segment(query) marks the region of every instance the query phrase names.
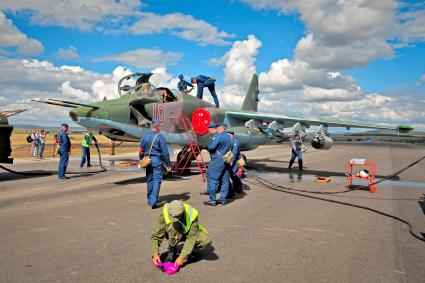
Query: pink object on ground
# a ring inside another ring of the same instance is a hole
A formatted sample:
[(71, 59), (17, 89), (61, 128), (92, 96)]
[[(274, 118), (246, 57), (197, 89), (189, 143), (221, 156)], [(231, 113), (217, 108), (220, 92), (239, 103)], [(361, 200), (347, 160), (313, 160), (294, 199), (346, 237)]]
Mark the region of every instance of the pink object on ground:
[(168, 262), (164, 263), (160, 263), (159, 265), (157, 265), (161, 270), (169, 275), (171, 275), (179, 271), (179, 266), (172, 262)]

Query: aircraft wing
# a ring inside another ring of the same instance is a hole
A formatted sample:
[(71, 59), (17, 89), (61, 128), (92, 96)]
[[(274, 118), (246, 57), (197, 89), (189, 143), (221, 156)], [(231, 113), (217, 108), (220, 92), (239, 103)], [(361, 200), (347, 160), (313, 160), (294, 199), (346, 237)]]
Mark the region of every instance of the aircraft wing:
[(318, 126), (323, 125), (329, 127), (344, 127), (348, 129), (353, 128), (360, 128), (379, 129), (394, 130), (396, 131), (402, 129), (412, 130), (413, 128), (406, 126), (401, 126), (395, 127), (391, 126), (375, 125), (360, 123), (343, 121), (321, 120), (311, 119), (305, 118), (291, 117), (283, 115), (275, 114), (263, 113), (244, 111), (227, 111), (226, 114), (226, 118), (230, 123), (235, 122), (239, 124), (243, 123), (244, 124), (251, 120), (259, 122), (271, 123), (275, 121), (280, 124), (286, 128), (291, 127), (298, 123), (299, 123), (307, 127), (312, 126)]

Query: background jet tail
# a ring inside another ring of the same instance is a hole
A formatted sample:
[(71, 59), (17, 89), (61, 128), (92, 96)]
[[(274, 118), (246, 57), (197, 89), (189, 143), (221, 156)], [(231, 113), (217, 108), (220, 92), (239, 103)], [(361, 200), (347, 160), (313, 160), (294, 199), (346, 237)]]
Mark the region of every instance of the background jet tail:
[(253, 111), (257, 112), (258, 110), (258, 103), (259, 99), (258, 96), (259, 92), (258, 85), (258, 76), (255, 74), (253, 74), (249, 87), (242, 105), (241, 110), (244, 111)]

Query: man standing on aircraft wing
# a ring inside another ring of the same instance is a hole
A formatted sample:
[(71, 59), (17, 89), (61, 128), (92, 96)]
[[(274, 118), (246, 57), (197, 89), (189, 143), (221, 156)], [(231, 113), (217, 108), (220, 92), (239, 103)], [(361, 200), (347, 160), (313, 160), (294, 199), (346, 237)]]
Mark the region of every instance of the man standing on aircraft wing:
[[(177, 86), (179, 93), (179, 95), (184, 94), (186, 94), (192, 90), (194, 86), (193, 85), (193, 84), (185, 80), (184, 81), (184, 77), (181, 73), (178, 77), (179, 78), (179, 82), (178, 82)], [(190, 88), (192, 89), (187, 90), (188, 86), (192, 87)]]
[(157, 119), (153, 118), (151, 122), (151, 130), (141, 139), (139, 157), (142, 163), (144, 159), (149, 159), (146, 169), (147, 194), (148, 204), (154, 210), (157, 206), (157, 202), (161, 184), (163, 177), (163, 168), (165, 163), (167, 170), (170, 170), (171, 166), (170, 158), (165, 138), (159, 133), (160, 129), (160, 124)]
[(215, 91), (215, 78), (202, 75), (199, 75), (199, 76), (191, 78), (191, 82), (197, 84), (197, 98), (202, 99), (203, 97), (203, 88), (206, 87), (208, 88), (214, 100), (214, 101), (216, 108), (219, 108), (219, 101), (217, 95)]
[(58, 171), (58, 178), (61, 179), (69, 179), (69, 177), (65, 176), (65, 174), (67, 167), (71, 150), (71, 142), (68, 136), (68, 130), (69, 126), (65, 123), (61, 123), (61, 130), (58, 135), (60, 160)]
[(217, 204), (216, 195), (216, 191), (217, 185), (221, 185), (220, 202), (222, 205), (226, 205), (226, 199), (228, 191), (229, 183), (229, 173), (226, 167), (226, 163), (230, 163), (231, 149), (231, 140), (230, 135), (225, 132), (226, 126), (228, 126), (224, 123), (218, 123), (217, 126), (217, 134), (213, 138), (211, 142), (208, 147), (208, 151), (210, 152), (211, 156), (211, 161), (208, 167), (207, 173), (208, 189), (210, 199), (208, 202), (204, 202), (205, 205), (209, 205), (214, 206)]

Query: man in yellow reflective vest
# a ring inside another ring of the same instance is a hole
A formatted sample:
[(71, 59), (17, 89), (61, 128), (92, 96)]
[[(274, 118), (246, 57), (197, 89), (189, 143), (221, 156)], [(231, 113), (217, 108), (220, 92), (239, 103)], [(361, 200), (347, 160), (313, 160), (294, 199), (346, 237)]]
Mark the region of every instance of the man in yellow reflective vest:
[[(166, 262), (174, 262), (181, 267), (192, 253), (194, 248), (203, 249), (212, 243), (207, 231), (203, 226), (198, 223), (198, 211), (189, 205), (177, 200), (175, 200), (170, 203), (165, 204), (162, 213), (158, 219), (154, 232), (151, 237), (152, 259), (154, 264), (157, 265), (161, 263), (161, 260), (159, 256), (159, 247), (164, 239), (168, 239), (169, 243), (168, 254)], [(178, 256), (176, 248), (179, 242), (184, 242), (183, 248)]]
[(80, 164), (80, 168), (82, 168), (85, 164), (87, 159), (87, 167), (91, 167), (90, 160), (90, 147), (93, 143), (97, 144), (97, 141), (93, 134), (91, 129), (88, 129), (86, 133), (83, 138), (82, 145), (82, 158)]

